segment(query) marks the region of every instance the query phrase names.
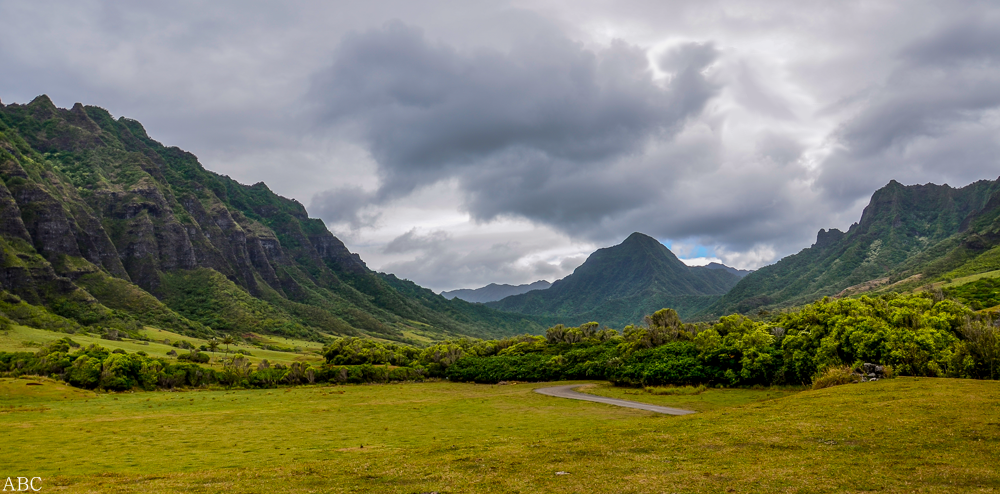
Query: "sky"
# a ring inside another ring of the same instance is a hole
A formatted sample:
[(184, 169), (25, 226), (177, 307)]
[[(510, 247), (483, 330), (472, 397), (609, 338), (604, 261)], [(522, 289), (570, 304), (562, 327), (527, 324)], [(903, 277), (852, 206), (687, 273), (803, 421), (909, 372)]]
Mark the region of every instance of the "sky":
[(281, 1), (129, 2), (0, 0), (0, 102), (25, 103), (43, 93), (66, 109), (80, 101), (141, 122), (155, 140), (193, 152), (207, 168), (247, 184), (263, 181), (276, 193), (299, 200), (375, 270), (390, 272), (437, 291), (562, 278), (596, 249), (617, 244), (634, 231), (656, 237), (690, 265), (718, 261), (742, 269), (755, 269), (812, 245), (820, 228), (846, 229), (859, 218), (872, 193), (894, 179), (904, 184), (945, 183), (957, 187), (1000, 176), (1000, 5), (994, 2), (664, 1)]

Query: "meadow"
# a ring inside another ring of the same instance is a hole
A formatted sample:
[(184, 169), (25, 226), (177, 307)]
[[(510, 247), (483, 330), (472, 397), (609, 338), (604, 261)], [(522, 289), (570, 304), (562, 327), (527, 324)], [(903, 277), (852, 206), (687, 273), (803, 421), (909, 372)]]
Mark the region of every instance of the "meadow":
[(679, 417), (540, 395), (531, 391), (546, 384), (478, 385), (443, 381), (381, 385), (305, 386), (265, 389), (93, 393), (43, 378), (0, 379), (0, 429), (6, 432), (0, 454), (0, 476), (43, 477), (45, 492), (525, 492), (966, 492), (1000, 492), (1000, 382), (911, 377), (797, 392), (786, 389), (732, 390), (711, 388), (694, 395), (659, 395), (587, 382), (589, 391), (660, 404), (701, 409), (701, 413)]
[[(197, 347), (209, 344), (208, 340), (179, 334), (157, 328), (147, 327), (138, 332), (148, 340), (124, 338), (120, 340), (106, 340), (97, 335), (86, 333), (69, 334), (17, 325), (11, 325), (7, 331), (0, 331), (0, 352), (34, 352), (47, 343), (66, 337), (84, 346), (95, 344), (110, 350), (121, 349), (129, 353), (142, 351), (153, 357), (169, 357), (168, 352), (185, 353), (185, 349), (173, 347), (172, 342), (186, 341)], [(323, 343), (289, 339), (273, 335), (262, 336), (254, 335), (258, 341), (266, 344), (298, 351), (280, 351), (265, 349), (240, 341), (229, 346), (227, 354), (226, 345), (220, 345), (216, 352), (204, 352), (214, 359), (226, 357), (239, 353), (250, 355), (248, 358), (253, 364), (265, 359), (273, 363), (289, 364), (295, 362), (322, 362), (323, 358), (319, 354)]]

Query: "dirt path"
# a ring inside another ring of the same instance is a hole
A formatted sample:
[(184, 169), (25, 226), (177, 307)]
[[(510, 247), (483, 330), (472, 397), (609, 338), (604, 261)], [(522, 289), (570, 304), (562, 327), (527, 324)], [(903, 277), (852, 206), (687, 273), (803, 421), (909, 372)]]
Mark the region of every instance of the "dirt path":
[(572, 390), (583, 385), (580, 384), (574, 384), (540, 388), (533, 390), (543, 395), (588, 401), (609, 404), (624, 407), (640, 409), (654, 412), (672, 415), (684, 415), (696, 413), (695, 411), (674, 408), (654, 405), (632, 401), (605, 397), (581, 393)]

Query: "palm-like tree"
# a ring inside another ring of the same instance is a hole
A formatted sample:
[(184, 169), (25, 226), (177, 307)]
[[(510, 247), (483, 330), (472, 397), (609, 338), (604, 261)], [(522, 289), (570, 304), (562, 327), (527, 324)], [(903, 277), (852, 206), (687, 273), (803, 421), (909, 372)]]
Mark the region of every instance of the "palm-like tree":
[(209, 349), (214, 353), (216, 352), (219, 345), (217, 338), (213, 338), (209, 341), (208, 345)]
[(229, 345), (234, 344), (235, 344), (236, 340), (235, 339), (232, 335), (226, 335), (222, 338), (222, 343), (226, 345), (226, 352), (228, 355), (229, 351)]

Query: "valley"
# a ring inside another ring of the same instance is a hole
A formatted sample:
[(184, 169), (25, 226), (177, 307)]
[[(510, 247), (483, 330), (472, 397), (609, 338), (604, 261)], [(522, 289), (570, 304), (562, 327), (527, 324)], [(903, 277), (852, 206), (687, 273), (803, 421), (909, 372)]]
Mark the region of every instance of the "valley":
[(1000, 493), (1000, 2), (969, 2), (565, 1), (265, 1), (105, 2), (0, 0), (0, 468), (0, 493), (58, 493), (723, 494)]
[[(752, 272), (717, 264), (688, 267), (659, 240), (639, 232), (593, 253), (567, 277), (520, 286), (494, 285), (440, 295), (391, 273), (375, 272), (299, 202), (275, 195), (264, 183), (247, 186), (203, 168), (195, 156), (152, 140), (139, 123), (87, 105), (61, 110), (42, 95), (26, 105), (0, 106), (0, 426), (22, 447), (0, 450), (0, 464), (44, 478), (51, 490), (71, 492), (264, 492), (276, 486), (290, 492), (646, 492), (658, 485), (685, 492), (716, 492), (755, 486), (759, 492), (877, 490), (886, 492), (996, 490), (1000, 483), (995, 470), (1000, 433), (991, 414), (1000, 400), (1000, 181), (982, 180), (964, 187), (889, 184), (875, 192), (859, 221), (845, 232), (821, 229), (813, 246)], [(535, 388), (571, 385), (590, 395), (697, 412), (675, 417), (534, 393)]]

